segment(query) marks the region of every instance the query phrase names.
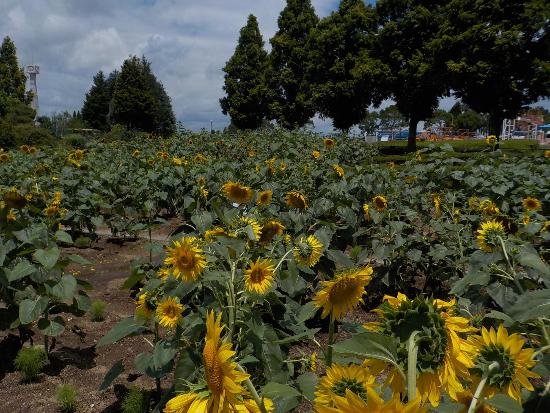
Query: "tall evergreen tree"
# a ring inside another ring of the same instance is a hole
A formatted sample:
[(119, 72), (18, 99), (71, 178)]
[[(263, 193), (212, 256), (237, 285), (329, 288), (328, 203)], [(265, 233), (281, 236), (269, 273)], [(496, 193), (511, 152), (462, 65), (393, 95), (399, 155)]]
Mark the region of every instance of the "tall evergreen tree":
[(503, 119), (516, 117), (527, 105), (550, 95), (550, 2), (541, 0), (454, 0), (447, 5), (448, 23), (445, 27), (445, 45), (450, 46), (448, 66), (453, 80), (453, 89), (463, 102), (476, 111), (489, 114), (489, 131), (499, 137)]
[(313, 85), (314, 100), (320, 116), (331, 118), (335, 127), (345, 131), (362, 120), (366, 115), (368, 106), (373, 103), (378, 104), (381, 99), (381, 90), (378, 85), (382, 84), (384, 69), (380, 62), (371, 57), (370, 51), (376, 30), (376, 16), (372, 7), (366, 6), (362, 0), (342, 0), (337, 11), (322, 20), (313, 31), (308, 44), (309, 56), (309, 78)]
[(113, 117), (115, 123), (123, 124), (130, 129), (136, 129), (146, 131), (152, 131), (154, 128), (154, 122), (155, 100), (148, 86), (149, 82), (140, 59), (136, 56), (132, 56), (124, 61), (120, 73), (116, 79), (113, 95)]
[(307, 60), (307, 41), (312, 29), (316, 27), (319, 20), (309, 0), (287, 0), (287, 4), (279, 16), (278, 23), (279, 30), (270, 41), (272, 48), (270, 56), (271, 68), (270, 66), (269, 84), (273, 99), (270, 105), (271, 116), (282, 126), (291, 129), (303, 126), (314, 116), (315, 112), (310, 85), (306, 77), (304, 64)]
[(438, 105), (439, 97), (448, 93), (450, 85), (446, 75), (445, 62), (438, 52), (440, 41), (440, 27), (445, 21), (444, 7), (446, 0), (379, 0), (376, 6), (381, 26), (378, 36), (376, 55), (388, 66), (387, 78), (388, 96), (394, 99), (398, 110), (407, 117), (409, 126), (408, 151), (416, 150), (417, 123), (430, 117)]
[(99, 71), (93, 78), (93, 84), (86, 96), (82, 111), (82, 117), (84, 120), (90, 127), (104, 131), (108, 129), (109, 125), (108, 120), (109, 108), (111, 96), (109, 92), (109, 86), (103, 72)]
[(7, 97), (15, 98), (21, 101), (26, 101), (25, 85), (26, 81), (26, 77), (22, 68), (19, 67), (15, 45), (9, 36), (4, 38), (1, 46), (0, 47), (0, 93)]
[(259, 127), (267, 115), (268, 103), (268, 89), (266, 85), (266, 72), (269, 64), (267, 52), (263, 48), (264, 44), (255, 15), (249, 15), (247, 23), (241, 30), (237, 46), (233, 55), (222, 69), (225, 73), (224, 89), (226, 96), (219, 100), (223, 113), (230, 116), (232, 123), (237, 127), (243, 129), (251, 129)]

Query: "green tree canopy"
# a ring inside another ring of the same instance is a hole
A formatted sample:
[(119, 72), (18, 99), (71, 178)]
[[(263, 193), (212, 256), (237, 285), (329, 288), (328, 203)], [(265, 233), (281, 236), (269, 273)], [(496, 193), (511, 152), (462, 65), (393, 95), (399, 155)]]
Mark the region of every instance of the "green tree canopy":
[(111, 97), (107, 81), (103, 72), (99, 71), (93, 78), (93, 84), (86, 96), (82, 110), (82, 117), (84, 120), (90, 127), (104, 131), (108, 130), (109, 126), (108, 117)]
[(458, 97), (472, 109), (489, 115), (489, 127), (492, 134), (499, 136), (503, 119), (516, 117), (527, 104), (537, 101), (541, 97), (550, 96), (550, 60), (549, 56), (550, 44), (550, 2), (542, 0), (453, 0), (447, 5), (448, 23), (445, 27), (444, 45), (449, 49), (448, 54), (450, 58), (447, 64), (453, 81), (453, 89)]
[(264, 43), (259, 29), (257, 20), (254, 15), (249, 15), (246, 25), (241, 29), (239, 39), (234, 54), (227, 62), (223, 69), (225, 73), (223, 89), (227, 95), (220, 100), (222, 112), (230, 116), (232, 124), (241, 129), (251, 129), (258, 128), (267, 115), (269, 102), (266, 78), (269, 62), (267, 53), (264, 49)]
[(19, 67), (15, 45), (10, 37), (5, 37), (0, 48), (0, 93), (7, 97), (11, 97), (19, 100), (23, 102), (27, 100), (25, 89), (26, 77), (23, 70)]
[(309, 56), (309, 76), (312, 83), (315, 104), (321, 116), (332, 119), (335, 128), (346, 130), (363, 120), (371, 103), (379, 104), (382, 99), (382, 87), (385, 69), (381, 63), (371, 57), (370, 50), (376, 31), (376, 16), (373, 8), (365, 5), (362, 0), (342, 0), (337, 11), (324, 18), (313, 31), (308, 44)]
[(304, 126), (315, 114), (310, 85), (306, 77), (305, 68), (305, 63), (307, 59), (307, 41), (312, 30), (317, 24), (319, 20), (309, 0), (287, 0), (287, 4), (279, 16), (278, 23), (279, 28), (275, 35), (270, 41), (272, 48), (270, 56), (270, 68), (269, 83), (272, 100), (269, 108), (271, 115), (283, 127), (292, 129)]
[(440, 25), (445, 21), (444, 6), (447, 1), (439, 0), (379, 0), (376, 6), (381, 25), (375, 54), (387, 65), (388, 97), (393, 98), (400, 112), (406, 116), (409, 122), (408, 150), (412, 151), (416, 150), (417, 122), (429, 118), (437, 107), (439, 97), (449, 92), (449, 82), (446, 77), (445, 61), (439, 52), (440, 48)]

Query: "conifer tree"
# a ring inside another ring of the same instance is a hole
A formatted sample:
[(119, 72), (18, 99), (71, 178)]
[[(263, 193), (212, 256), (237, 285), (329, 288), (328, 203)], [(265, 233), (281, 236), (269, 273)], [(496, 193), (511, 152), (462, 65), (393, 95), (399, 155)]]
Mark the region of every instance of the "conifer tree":
[(313, 105), (311, 88), (306, 76), (305, 70), (307, 58), (307, 41), (312, 30), (317, 24), (319, 20), (309, 0), (287, 0), (287, 4), (281, 13), (278, 20), (278, 30), (275, 35), (270, 41), (272, 48), (270, 59), (269, 85), (272, 98), (270, 105), (270, 114), (281, 126), (291, 129), (304, 126), (316, 113)]
[(249, 129), (258, 128), (266, 117), (268, 106), (268, 92), (266, 84), (266, 73), (268, 66), (268, 53), (263, 49), (264, 44), (255, 15), (249, 15), (247, 23), (241, 30), (237, 46), (233, 55), (223, 68), (225, 75), (224, 89), (226, 96), (219, 100), (223, 113), (230, 116), (232, 124), (241, 129)]
[(11, 97), (19, 100), (25, 102), (27, 99), (25, 91), (25, 87), (26, 77), (23, 71), (19, 66), (16, 51), (15, 45), (9, 36), (4, 38), (1, 46), (0, 47), (0, 93), (7, 97)]
[(337, 11), (322, 20), (313, 31), (308, 44), (309, 56), (309, 76), (313, 86), (314, 101), (321, 116), (331, 118), (335, 127), (345, 131), (365, 118), (369, 104), (381, 102), (381, 86), (384, 69), (380, 62), (371, 57), (370, 50), (376, 30), (376, 16), (372, 7), (366, 6), (362, 0), (342, 0)]
[(93, 77), (93, 84), (90, 90), (86, 95), (85, 101), (82, 110), (82, 118), (90, 127), (104, 131), (108, 129), (109, 126), (108, 121), (109, 108), (111, 96), (110, 96), (108, 84), (102, 71), (100, 71)]

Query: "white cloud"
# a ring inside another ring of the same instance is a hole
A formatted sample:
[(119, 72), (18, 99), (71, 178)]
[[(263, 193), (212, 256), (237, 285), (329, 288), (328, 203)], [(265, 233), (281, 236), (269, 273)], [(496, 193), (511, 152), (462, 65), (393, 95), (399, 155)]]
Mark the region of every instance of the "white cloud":
[(87, 34), (84, 38), (77, 40), (74, 44), (72, 52), (67, 62), (69, 69), (75, 71), (83, 69), (96, 68), (96, 70), (110, 71), (118, 67), (123, 59), (128, 56), (128, 49), (118, 33), (117, 29), (110, 27), (111, 28), (97, 30)]

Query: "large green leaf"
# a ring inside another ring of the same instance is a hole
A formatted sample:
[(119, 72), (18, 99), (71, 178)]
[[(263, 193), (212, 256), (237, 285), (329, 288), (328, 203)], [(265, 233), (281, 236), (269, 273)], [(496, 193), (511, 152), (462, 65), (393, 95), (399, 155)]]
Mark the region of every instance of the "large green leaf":
[(512, 307), (509, 308), (507, 312), (513, 319), (522, 322), (550, 315), (550, 289), (529, 291), (521, 295)]
[(101, 347), (106, 345), (111, 344), (127, 336), (139, 334), (145, 331), (145, 327), (144, 327), (142, 322), (137, 321), (134, 317), (130, 317), (121, 321), (114, 327), (104, 336), (97, 342), (97, 347)]
[(309, 401), (313, 401), (315, 397), (315, 391), (318, 381), (318, 377), (315, 373), (311, 372), (307, 372), (297, 377), (296, 381), (304, 397)]
[(111, 384), (120, 374), (124, 372), (124, 366), (122, 362), (122, 360), (118, 360), (111, 368), (107, 373), (104, 378), (98, 390), (101, 392), (106, 390)]
[(498, 394), (490, 399), (485, 399), (484, 402), (496, 408), (499, 412), (504, 413), (522, 413), (524, 408), (513, 399), (503, 394)]
[(270, 398), (274, 403), (276, 408), (274, 413), (284, 413), (293, 409), (299, 404), (299, 397), (302, 395), (296, 389), (288, 385), (274, 382), (269, 382), (263, 387), (262, 396)]
[(36, 271), (36, 267), (26, 260), (24, 260), (15, 265), (14, 269), (8, 270), (6, 267), (4, 270), (9, 283), (25, 277), (31, 274)]
[(46, 309), (49, 301), (47, 297), (41, 296), (34, 299), (25, 299), (20, 303), (19, 308), (19, 318), (22, 324), (29, 324), (39, 319)]
[(345, 355), (349, 355), (358, 356), (365, 359), (371, 358), (381, 360), (394, 365), (399, 368), (397, 356), (397, 347), (395, 341), (390, 337), (378, 333), (370, 332), (365, 332), (356, 335), (349, 339), (339, 343), (332, 345), (335, 352)]
[(41, 318), (38, 322), (38, 327), (42, 334), (48, 336), (56, 337), (64, 331), (65, 327), (65, 323), (62, 317), (57, 316), (52, 319)]
[(60, 256), (60, 249), (56, 246), (48, 249), (39, 249), (35, 251), (34, 256), (37, 261), (45, 268), (49, 270), (53, 268), (56, 264)]
[(51, 290), (51, 294), (60, 300), (72, 300), (76, 290), (77, 282), (74, 276), (68, 274), (64, 274), (61, 278), (59, 282), (53, 286)]

